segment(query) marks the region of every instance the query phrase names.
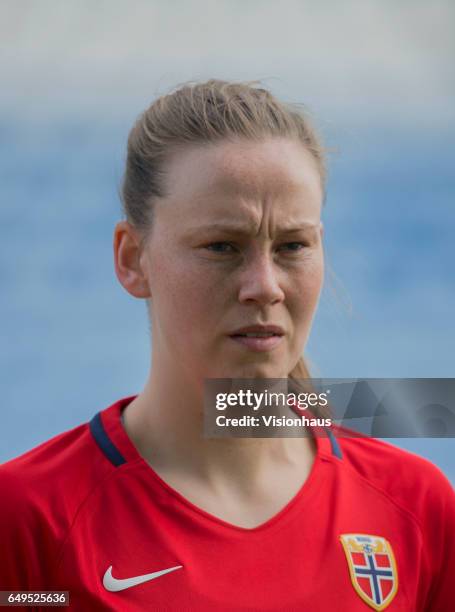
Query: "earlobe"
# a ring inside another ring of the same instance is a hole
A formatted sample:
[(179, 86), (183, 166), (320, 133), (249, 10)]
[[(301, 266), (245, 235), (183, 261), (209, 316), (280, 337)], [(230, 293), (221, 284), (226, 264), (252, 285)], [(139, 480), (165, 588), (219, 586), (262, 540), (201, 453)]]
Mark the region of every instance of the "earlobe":
[(141, 256), (141, 246), (140, 237), (137, 231), (131, 224), (126, 221), (120, 221), (115, 227), (113, 243), (115, 272), (120, 283), (130, 295), (139, 298), (147, 298), (151, 297), (145, 269), (144, 268)]

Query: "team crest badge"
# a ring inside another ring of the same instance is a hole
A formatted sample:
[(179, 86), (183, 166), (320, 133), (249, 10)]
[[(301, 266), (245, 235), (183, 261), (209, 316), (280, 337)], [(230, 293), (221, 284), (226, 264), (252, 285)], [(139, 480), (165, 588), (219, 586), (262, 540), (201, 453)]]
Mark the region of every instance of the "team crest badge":
[(398, 587), (398, 578), (395, 558), (390, 544), (384, 537), (364, 534), (342, 534), (340, 538), (347, 559), (351, 580), (354, 588), (358, 595), (374, 610), (383, 610), (387, 608), (396, 595)]

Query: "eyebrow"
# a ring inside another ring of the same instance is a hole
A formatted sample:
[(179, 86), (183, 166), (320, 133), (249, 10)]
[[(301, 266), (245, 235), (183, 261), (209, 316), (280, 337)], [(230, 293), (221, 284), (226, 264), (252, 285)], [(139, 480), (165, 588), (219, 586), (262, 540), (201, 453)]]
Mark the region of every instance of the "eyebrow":
[[(192, 233), (208, 231), (221, 231), (229, 233), (248, 234), (251, 232), (251, 226), (243, 224), (227, 223), (216, 222), (213, 223), (196, 227), (190, 229), (189, 232)], [(321, 223), (303, 222), (297, 223), (299, 224), (280, 227), (276, 230), (280, 233), (294, 233), (307, 230), (317, 229)]]

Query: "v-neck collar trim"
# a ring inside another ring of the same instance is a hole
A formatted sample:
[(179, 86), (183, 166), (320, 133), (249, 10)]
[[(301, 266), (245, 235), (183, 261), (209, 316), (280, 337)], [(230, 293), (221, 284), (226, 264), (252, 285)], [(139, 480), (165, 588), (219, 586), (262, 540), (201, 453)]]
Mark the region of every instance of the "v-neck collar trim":
[(230, 523), (208, 512), (194, 504), (161, 478), (139, 453), (129, 437), (122, 423), (122, 414), (127, 405), (138, 396), (134, 395), (121, 399), (112, 405), (96, 414), (90, 422), (89, 426), (96, 443), (107, 458), (116, 467), (121, 467), (128, 470), (134, 466), (139, 467), (148, 475), (164, 490), (186, 507), (204, 519), (229, 529), (242, 533), (250, 533), (261, 532), (276, 524), (289, 515), (301, 499), (310, 495), (318, 486), (322, 477), (323, 468), (322, 463), (329, 461), (338, 461), (342, 459), (341, 451), (337, 439), (329, 428), (310, 428), (316, 442), (316, 452), (312, 466), (307, 478), (295, 495), (275, 515), (253, 528), (248, 528)]

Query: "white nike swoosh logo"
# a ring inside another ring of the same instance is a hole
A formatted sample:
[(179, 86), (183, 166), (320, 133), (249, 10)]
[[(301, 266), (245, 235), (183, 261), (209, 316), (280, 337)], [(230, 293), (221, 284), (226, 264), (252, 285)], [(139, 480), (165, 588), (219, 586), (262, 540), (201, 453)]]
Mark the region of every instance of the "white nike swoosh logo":
[(117, 579), (112, 576), (112, 565), (106, 571), (103, 578), (103, 585), (106, 590), (114, 592), (121, 591), (154, 579), (183, 567), (181, 565), (155, 572), (124, 579)]

